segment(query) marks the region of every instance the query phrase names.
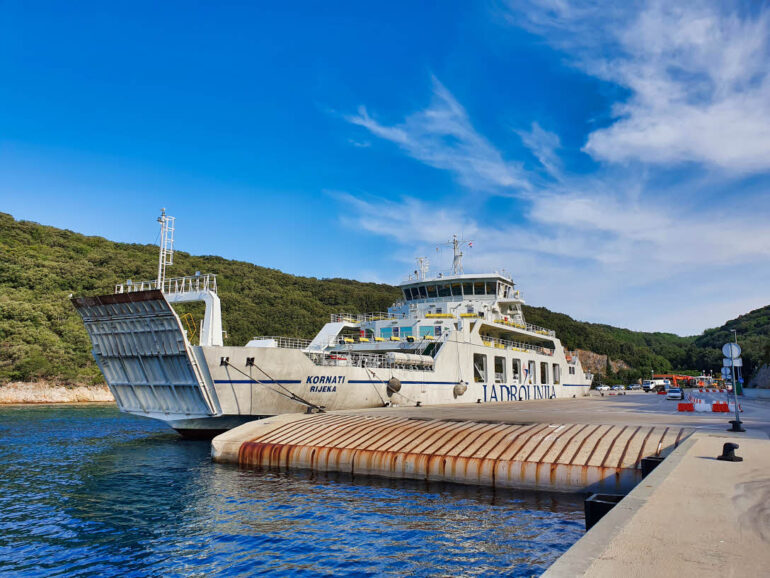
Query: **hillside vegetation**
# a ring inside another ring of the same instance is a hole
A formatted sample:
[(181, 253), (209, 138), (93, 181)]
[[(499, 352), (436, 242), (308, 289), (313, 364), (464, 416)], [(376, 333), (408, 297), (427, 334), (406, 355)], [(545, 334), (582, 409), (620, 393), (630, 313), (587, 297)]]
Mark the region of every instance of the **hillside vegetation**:
[[(129, 279), (140, 280), (156, 277), (157, 246), (119, 243), (25, 221), (15, 221), (12, 216), (0, 213), (0, 382), (46, 379), (69, 383), (97, 383), (103, 380), (91, 357), (89, 341), (81, 321), (69, 301), (68, 295), (92, 295), (112, 292), (115, 283)], [(247, 263), (213, 256), (195, 256), (176, 251), (173, 271), (184, 274), (196, 271), (218, 273), (219, 294), (222, 301), (223, 321), (229, 344), (240, 345), (257, 335), (282, 335), (311, 338), (328, 319), (331, 312), (383, 311), (401, 295), (396, 287), (348, 280), (299, 277)], [(770, 307), (752, 312), (698, 337), (682, 337), (665, 333), (645, 333), (579, 321), (543, 308), (527, 307), (525, 312), (530, 322), (554, 329), (567, 347), (584, 349), (608, 356), (606, 374), (600, 378), (610, 381), (629, 381), (657, 371), (719, 369), (722, 360), (718, 347), (731, 337), (730, 329), (738, 329), (748, 371), (769, 356)], [(631, 367), (614, 374), (609, 361), (623, 361)], [(203, 309), (187, 306), (199, 316)]]

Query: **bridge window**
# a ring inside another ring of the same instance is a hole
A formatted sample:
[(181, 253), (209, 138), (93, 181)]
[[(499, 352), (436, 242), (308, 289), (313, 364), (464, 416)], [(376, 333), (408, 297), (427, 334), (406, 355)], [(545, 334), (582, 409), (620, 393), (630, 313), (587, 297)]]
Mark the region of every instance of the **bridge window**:
[(519, 382), (520, 378), (521, 370), (521, 359), (512, 359), (512, 381)]
[(505, 358), (503, 357), (495, 356), (494, 360), (495, 380), (496, 383), (504, 383), (506, 380), (506, 367)]
[(433, 331), (433, 327), (429, 326), (421, 326), (419, 329), (419, 333), (420, 337), (424, 337), (427, 335), (434, 335)]
[(424, 299), (427, 298), (427, 295), (425, 286), (419, 286), (418, 288), (419, 292), (419, 296)]
[(488, 282), (490, 281), (486, 282), (486, 294), (495, 296), (497, 295), (497, 291), (496, 282)]
[(483, 354), (473, 354), (474, 376), (474, 381), (478, 383), (487, 382), (487, 356)]
[(540, 367), (540, 383), (545, 385), (548, 381), (548, 364), (545, 362), (541, 362)]
[(482, 281), (478, 282), (474, 282), (474, 295), (484, 295), (485, 293), (485, 283)]
[(437, 297), (437, 290), (435, 285), (429, 285), (431, 286), (427, 286), (427, 290), (428, 298), (433, 298)]
[(450, 297), (451, 295), (451, 289), (449, 284), (443, 284), (438, 286), (438, 293), (439, 297)]
[(463, 296), (462, 295), (462, 284), (460, 283), (452, 283), (451, 288), (452, 296), (459, 297)]
[(552, 367), (553, 376), (553, 380), (554, 384), (559, 384), (560, 382), (560, 366), (557, 364), (553, 364)]
[(472, 296), (473, 294), (473, 284), (469, 282), (466, 282), (462, 284), (463, 288), (463, 292), (464, 296)]

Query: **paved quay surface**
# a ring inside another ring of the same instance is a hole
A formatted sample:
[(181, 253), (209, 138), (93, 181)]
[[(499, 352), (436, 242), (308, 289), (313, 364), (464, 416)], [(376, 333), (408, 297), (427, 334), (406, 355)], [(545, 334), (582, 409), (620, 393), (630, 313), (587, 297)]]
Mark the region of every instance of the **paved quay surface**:
[[(337, 413), (365, 415), (383, 415), (424, 419), (458, 420), (483, 422), (487, 421), (518, 424), (549, 423), (597, 424), (631, 426), (662, 426), (692, 428), (699, 430), (723, 431), (729, 420), (734, 419), (734, 414), (677, 412), (677, 402), (653, 393), (629, 392), (625, 395), (602, 397), (593, 391), (591, 396), (571, 399), (537, 400), (480, 404), (476, 403), (419, 407), (409, 406), (342, 411)], [(739, 403), (744, 410), (740, 417), (750, 431), (760, 431), (770, 438), (770, 400), (752, 400), (739, 398)]]
[[(770, 442), (764, 437), (748, 437), (744, 434), (718, 434), (704, 431), (695, 434), (673, 453), (543, 574), (549, 578), (582, 576), (599, 577), (674, 576), (683, 577), (770, 576)], [(741, 446), (735, 453), (744, 458), (743, 462), (725, 462), (716, 460), (725, 442), (735, 442)]]

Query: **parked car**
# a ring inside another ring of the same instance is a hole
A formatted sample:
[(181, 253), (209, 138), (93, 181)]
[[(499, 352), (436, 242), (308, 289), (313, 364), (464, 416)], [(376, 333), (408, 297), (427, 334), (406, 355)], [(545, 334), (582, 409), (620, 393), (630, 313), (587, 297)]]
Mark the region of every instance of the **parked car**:
[(621, 391), (625, 389), (623, 385), (616, 385), (611, 388), (614, 391)]
[(642, 388), (643, 387), (639, 384), (631, 384), (627, 386), (627, 389), (632, 390), (641, 390)]
[(683, 392), (681, 388), (676, 388), (670, 387), (666, 396), (666, 399), (672, 399), (683, 400)]
[(610, 386), (608, 385), (600, 385), (596, 387), (597, 391), (606, 391), (610, 390)]

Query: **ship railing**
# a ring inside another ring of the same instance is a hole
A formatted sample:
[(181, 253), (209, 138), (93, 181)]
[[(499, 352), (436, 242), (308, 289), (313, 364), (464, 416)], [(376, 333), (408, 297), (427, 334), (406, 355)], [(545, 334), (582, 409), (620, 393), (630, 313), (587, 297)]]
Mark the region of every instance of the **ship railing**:
[(291, 337), (277, 336), (259, 336), (252, 338), (252, 341), (275, 342), (275, 347), (283, 349), (297, 349), (304, 350), (308, 348), (312, 340)]
[(553, 356), (555, 350), (532, 344), (496, 338), (489, 336), (481, 336), (482, 341), (485, 346), (491, 347), (503, 350), (523, 351), (532, 351), (546, 355)]
[[(216, 274), (205, 274), (165, 279), (161, 288), (162, 292), (169, 295), (187, 293), (194, 293), (206, 291), (217, 293), (217, 278)], [(158, 289), (158, 280), (142, 281), (134, 282), (128, 279), (125, 283), (115, 284), (115, 294), (130, 293), (154, 289)]]
[(555, 331), (528, 323), (502, 318), (495, 318), (495, 322), (517, 328), (532, 332), (537, 334), (555, 337)]
[[(393, 362), (388, 359), (387, 355), (374, 353), (334, 352), (304, 352), (315, 365), (338, 367), (354, 367), (374, 369), (403, 368), (406, 366), (402, 363)], [(433, 367), (416, 366), (407, 366), (411, 369), (425, 371), (430, 371)]]
[(343, 313), (331, 314), (331, 323), (342, 322), (356, 324), (374, 321), (403, 319), (407, 317), (403, 314), (394, 314), (386, 312), (374, 312), (372, 313)]

